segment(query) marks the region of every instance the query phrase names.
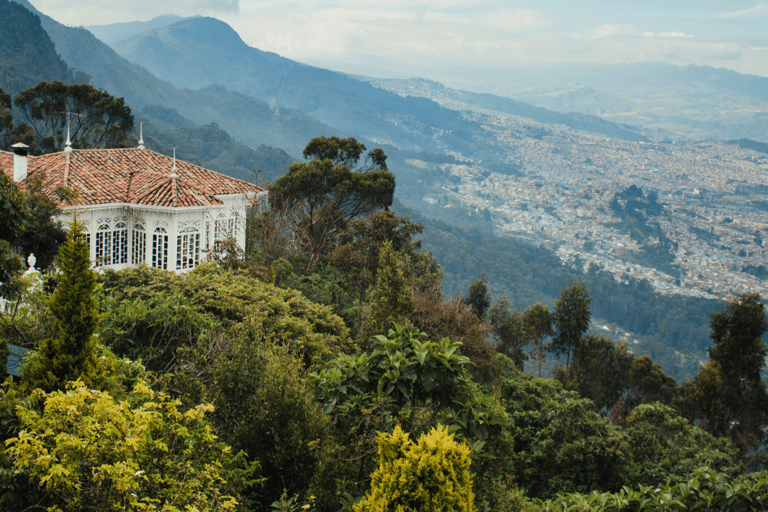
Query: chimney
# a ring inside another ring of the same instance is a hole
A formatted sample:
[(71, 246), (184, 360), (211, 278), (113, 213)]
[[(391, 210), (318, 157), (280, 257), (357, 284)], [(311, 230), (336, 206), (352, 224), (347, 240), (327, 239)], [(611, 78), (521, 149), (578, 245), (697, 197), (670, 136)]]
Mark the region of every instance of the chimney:
[(20, 182), (27, 178), (28, 172), (28, 146), (22, 143), (17, 143), (12, 145), (14, 153), (14, 182)]

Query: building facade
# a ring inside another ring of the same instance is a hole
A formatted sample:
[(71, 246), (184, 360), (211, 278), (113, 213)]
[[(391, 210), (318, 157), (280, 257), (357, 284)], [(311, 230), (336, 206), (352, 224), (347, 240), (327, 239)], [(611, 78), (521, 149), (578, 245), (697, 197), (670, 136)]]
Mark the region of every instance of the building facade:
[(245, 247), (245, 220), (248, 207), (266, 195), (264, 190), (254, 185), (142, 148), (78, 150), (68, 149), (62, 152), (39, 156), (29, 156), (23, 144), (15, 144), (13, 153), (0, 151), (0, 168), (23, 188), (30, 178), (41, 176), (44, 193), (62, 203), (63, 213), (61, 219), (66, 223), (75, 216), (84, 224), (93, 267), (120, 269), (143, 264), (163, 269), (182, 272), (192, 269), (201, 263), (217, 241), (234, 237), (241, 248)]

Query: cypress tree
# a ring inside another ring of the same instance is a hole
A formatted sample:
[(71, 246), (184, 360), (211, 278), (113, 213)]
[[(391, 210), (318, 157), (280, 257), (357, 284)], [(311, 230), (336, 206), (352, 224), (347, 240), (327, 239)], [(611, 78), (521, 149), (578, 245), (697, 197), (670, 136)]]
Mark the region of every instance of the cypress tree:
[(81, 380), (87, 387), (96, 387), (95, 383), (101, 372), (100, 365), (95, 353), (96, 341), (94, 334), (98, 326), (98, 303), (94, 296), (96, 284), (96, 274), (90, 269), (89, 248), (83, 233), (83, 225), (74, 218), (66, 242), (61, 246), (56, 263), (59, 269), (59, 283), (50, 301), (50, 309), (55, 319), (58, 337), (44, 340), (40, 345), (38, 353), (23, 370), (22, 381), (28, 389), (40, 388), (48, 392), (65, 389), (67, 381)]
[(377, 274), (377, 284), (371, 293), (370, 304), (366, 328), (366, 337), (387, 332), (392, 323), (407, 323), (413, 311), (413, 302), (412, 289), (407, 283), (403, 270), (404, 265), (397, 253), (392, 247), (391, 241), (386, 241), (382, 245), (379, 255), (379, 264)]

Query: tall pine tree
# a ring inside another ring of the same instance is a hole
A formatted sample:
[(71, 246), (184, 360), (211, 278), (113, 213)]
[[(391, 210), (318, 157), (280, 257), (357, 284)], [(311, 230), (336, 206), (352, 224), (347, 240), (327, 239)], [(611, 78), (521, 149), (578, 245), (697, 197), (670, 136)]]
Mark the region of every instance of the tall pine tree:
[(97, 381), (101, 373), (101, 367), (95, 353), (96, 341), (94, 334), (98, 326), (98, 303), (94, 296), (96, 284), (96, 274), (90, 269), (89, 248), (83, 233), (83, 225), (74, 218), (66, 242), (61, 246), (56, 263), (59, 269), (59, 282), (50, 302), (50, 309), (56, 321), (58, 337), (44, 340), (40, 345), (38, 353), (23, 370), (22, 382), (29, 389), (41, 388), (47, 392), (64, 389), (68, 381), (81, 380), (87, 387), (96, 387)]

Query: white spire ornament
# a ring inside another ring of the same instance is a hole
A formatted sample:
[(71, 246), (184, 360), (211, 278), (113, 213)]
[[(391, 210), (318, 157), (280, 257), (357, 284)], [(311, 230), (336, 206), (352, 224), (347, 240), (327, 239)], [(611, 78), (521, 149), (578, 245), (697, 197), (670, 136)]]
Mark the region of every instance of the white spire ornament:
[(70, 123), (71, 117), (68, 112), (67, 115), (67, 138), (66, 140), (64, 152), (72, 152), (71, 142), (70, 137)]
[(173, 164), (171, 178), (178, 178), (177, 172), (176, 159), (176, 149), (174, 146), (173, 159)]
[(140, 138), (138, 142), (138, 149), (144, 150), (145, 148), (143, 138), (143, 122), (140, 122)]

